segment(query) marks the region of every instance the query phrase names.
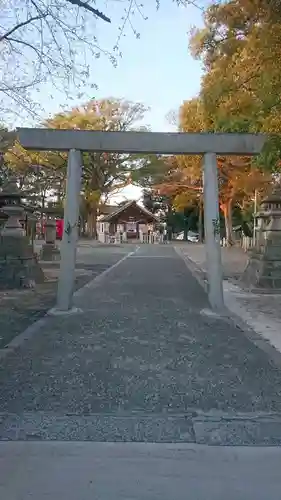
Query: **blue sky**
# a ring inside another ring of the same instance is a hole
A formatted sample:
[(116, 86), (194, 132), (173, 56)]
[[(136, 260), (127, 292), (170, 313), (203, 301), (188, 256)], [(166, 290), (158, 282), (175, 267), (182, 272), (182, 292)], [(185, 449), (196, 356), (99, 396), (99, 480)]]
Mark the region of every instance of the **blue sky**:
[[(194, 61), (188, 50), (188, 30), (194, 25), (198, 26), (202, 24), (201, 11), (192, 6), (184, 8), (176, 6), (172, 0), (161, 0), (161, 8), (157, 11), (153, 0), (145, 3), (144, 13), (149, 19), (144, 21), (138, 13), (133, 17), (133, 26), (141, 34), (140, 39), (136, 39), (128, 24), (120, 44), (120, 49), (124, 55), (118, 61), (118, 65), (115, 69), (105, 55), (98, 59), (89, 59), (91, 71), (91, 78), (98, 86), (98, 90), (85, 89), (88, 94), (95, 98), (114, 97), (141, 102), (152, 109), (145, 117), (145, 123), (151, 126), (152, 131), (166, 131), (173, 130), (173, 126), (168, 123), (167, 116), (169, 111), (178, 109), (183, 100), (191, 98), (198, 93), (200, 86), (201, 69), (199, 61)], [(96, 29), (100, 46), (109, 50), (115, 45), (123, 11), (121, 7), (122, 3), (110, 4), (111, 25), (97, 21)], [(50, 114), (60, 111), (61, 107), (66, 105), (70, 107), (80, 103), (75, 101), (68, 101), (66, 96), (60, 93), (55, 93), (47, 84), (45, 89), (40, 94), (40, 99), (45, 109)], [(52, 93), (54, 98), (47, 97)]]
[[(172, 0), (161, 0), (161, 8), (156, 11), (154, 0), (146, 0), (144, 14), (149, 17), (145, 22), (140, 15), (133, 16), (133, 28), (142, 35), (137, 39), (128, 25), (125, 31), (126, 36), (120, 41), (120, 49), (123, 55), (118, 61), (117, 68), (113, 67), (109, 60), (104, 56), (99, 59), (87, 59), (90, 64), (91, 76), (90, 83), (98, 84), (98, 90), (93, 90), (89, 87), (84, 89), (88, 95), (97, 99), (109, 97), (122, 98), (144, 104), (151, 109), (146, 115), (144, 124), (149, 125), (152, 131), (171, 131), (176, 130), (166, 117), (171, 110), (177, 112), (182, 102), (196, 95), (200, 89), (201, 67), (200, 63), (192, 58), (188, 49), (188, 32), (192, 26), (202, 26), (201, 11), (192, 6), (178, 8)], [(110, 25), (97, 20), (95, 30), (100, 46), (110, 52), (115, 45), (118, 35), (118, 26), (122, 25), (121, 17), (123, 13), (122, 2), (108, 3), (109, 11), (112, 21)], [(65, 95), (56, 91), (47, 83), (38, 95), (34, 97), (40, 100), (47, 113), (42, 112), (42, 118), (60, 111), (66, 106), (70, 108), (79, 104), (79, 101), (69, 101)], [(128, 186), (117, 195), (112, 197), (111, 203), (116, 203), (126, 199), (139, 199), (141, 195), (141, 189), (134, 186)], [(25, 122), (25, 126), (33, 126), (29, 119)]]

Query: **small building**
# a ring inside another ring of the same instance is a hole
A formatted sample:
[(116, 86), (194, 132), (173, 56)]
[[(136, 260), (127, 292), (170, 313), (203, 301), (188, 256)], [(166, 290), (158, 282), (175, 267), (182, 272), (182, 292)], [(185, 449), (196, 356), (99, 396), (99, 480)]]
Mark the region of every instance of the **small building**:
[(141, 239), (143, 235), (147, 235), (151, 232), (154, 231), (156, 226), (159, 225), (159, 221), (158, 217), (144, 207), (140, 206), (135, 200), (129, 201), (115, 208), (115, 210), (108, 214), (103, 215), (98, 219), (97, 227), (98, 239), (102, 242), (109, 242), (112, 237), (120, 237), (121, 241), (136, 240)]

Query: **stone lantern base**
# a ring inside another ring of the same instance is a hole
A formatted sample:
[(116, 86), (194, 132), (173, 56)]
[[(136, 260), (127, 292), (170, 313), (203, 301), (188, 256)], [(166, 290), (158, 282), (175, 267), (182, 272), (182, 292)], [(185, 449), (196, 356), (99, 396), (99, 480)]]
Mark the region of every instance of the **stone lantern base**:
[(6, 235), (0, 237), (0, 289), (4, 289), (19, 288), (23, 287), (32, 288), (38, 283), (44, 282), (44, 274), (29, 242), (29, 238), (25, 236), (18, 237)]
[(259, 248), (255, 249), (251, 252), (248, 264), (241, 278), (246, 285), (251, 288), (269, 289), (277, 291), (277, 290), (281, 290), (281, 233), (277, 231), (269, 234), (263, 245)]
[(40, 259), (44, 261), (59, 261), (60, 259), (60, 251), (56, 245), (53, 242), (49, 243), (48, 244), (47, 242), (43, 244), (40, 254)]
[(266, 197), (261, 204), (261, 210), (259, 217), (261, 223), (258, 237), (257, 246), (250, 254), (250, 258), (247, 266), (242, 276), (243, 282), (247, 284), (250, 288), (254, 288), (281, 292), (281, 189), (278, 184), (272, 194)]

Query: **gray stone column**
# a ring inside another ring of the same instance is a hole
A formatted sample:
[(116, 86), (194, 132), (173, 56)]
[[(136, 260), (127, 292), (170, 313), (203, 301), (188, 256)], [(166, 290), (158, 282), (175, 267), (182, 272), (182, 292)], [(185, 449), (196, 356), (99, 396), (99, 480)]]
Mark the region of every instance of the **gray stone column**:
[(261, 204), (261, 210), (258, 215), (260, 221), (259, 226), (257, 246), (249, 253), (249, 262), (241, 278), (244, 283), (251, 288), (281, 290), (281, 189), (279, 185), (275, 189), (272, 194), (265, 198)]
[(204, 206), (205, 228), (205, 243), (208, 279), (208, 292), (210, 304), (214, 310), (222, 310), (224, 307), (224, 302), (222, 282), (222, 266), (220, 240), (220, 226), (218, 188), (217, 161), (215, 153), (206, 153), (204, 156), (203, 166), (204, 164)]
[(66, 192), (66, 201), (64, 213), (64, 222), (63, 237), (61, 247), (61, 258), (60, 271), (57, 295), (57, 302), (55, 311), (64, 313), (70, 311), (72, 307), (75, 279), (75, 269), (78, 234), (78, 226), (79, 212), (80, 196), (82, 172), (82, 159), (81, 152), (72, 148), (68, 155), (67, 181)]

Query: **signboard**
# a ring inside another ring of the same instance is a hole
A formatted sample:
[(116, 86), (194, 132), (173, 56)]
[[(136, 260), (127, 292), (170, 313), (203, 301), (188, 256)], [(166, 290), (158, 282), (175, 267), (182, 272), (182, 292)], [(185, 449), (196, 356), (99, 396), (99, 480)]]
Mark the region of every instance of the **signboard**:
[(127, 232), (131, 232), (136, 233), (137, 231), (137, 223), (135, 222), (127, 222), (126, 227)]

